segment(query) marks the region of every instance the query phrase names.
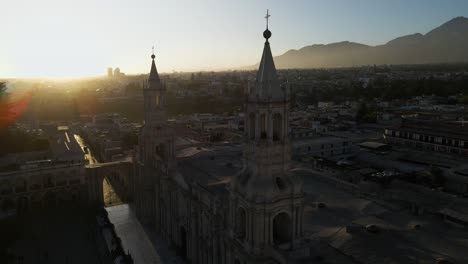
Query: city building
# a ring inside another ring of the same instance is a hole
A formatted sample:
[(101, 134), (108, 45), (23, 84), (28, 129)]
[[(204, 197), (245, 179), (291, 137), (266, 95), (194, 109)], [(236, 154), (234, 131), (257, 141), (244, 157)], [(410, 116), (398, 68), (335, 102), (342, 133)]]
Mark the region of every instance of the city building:
[(84, 163), (72, 163), (68, 161), (38, 160), (25, 163), (16, 168), (0, 172), (0, 219), (11, 216), (31, 209), (45, 207), (53, 207), (63, 205), (82, 204), (86, 204), (88, 193)]
[(390, 144), (400, 145), (428, 151), (450, 153), (464, 156), (468, 155), (468, 127), (464, 121), (444, 121), (430, 120), (404, 119), (400, 125), (395, 126), (385, 129), (384, 136), (385, 141)]

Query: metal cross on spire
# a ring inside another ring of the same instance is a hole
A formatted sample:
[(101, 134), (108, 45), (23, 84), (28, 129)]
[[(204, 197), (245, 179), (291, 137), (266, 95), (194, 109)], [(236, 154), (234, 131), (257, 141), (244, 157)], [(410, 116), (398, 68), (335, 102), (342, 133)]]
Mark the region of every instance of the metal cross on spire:
[(270, 13), (269, 15), (269, 11), (267, 8), (267, 13), (265, 17), (264, 17), (266, 20), (266, 27), (268, 30), (268, 23), (269, 17), (271, 17)]
[(152, 47), (152, 53), (151, 57), (154, 61), (155, 56), (154, 53), (154, 44)]

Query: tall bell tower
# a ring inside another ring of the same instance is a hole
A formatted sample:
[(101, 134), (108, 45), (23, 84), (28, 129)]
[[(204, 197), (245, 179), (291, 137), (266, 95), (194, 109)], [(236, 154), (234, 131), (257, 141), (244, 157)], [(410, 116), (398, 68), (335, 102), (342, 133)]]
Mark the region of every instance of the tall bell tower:
[(244, 167), (241, 173), (235, 177), (231, 183), (231, 201), (230, 205), (231, 225), (231, 234), (243, 247), (246, 251), (256, 255), (271, 247), (279, 246), (290, 249), (294, 247), (302, 237), (303, 193), (303, 186), (300, 178), (290, 173), (291, 145), (288, 135), (289, 119), (289, 108), (290, 100), (288, 83), (281, 84), (279, 80), (271, 52), (269, 40), (272, 34), (268, 27), (268, 20), (270, 16), (267, 10), (267, 25), (263, 35), (266, 39), (260, 64), (252, 89), (248, 89), (245, 94), (245, 122), (243, 160)]

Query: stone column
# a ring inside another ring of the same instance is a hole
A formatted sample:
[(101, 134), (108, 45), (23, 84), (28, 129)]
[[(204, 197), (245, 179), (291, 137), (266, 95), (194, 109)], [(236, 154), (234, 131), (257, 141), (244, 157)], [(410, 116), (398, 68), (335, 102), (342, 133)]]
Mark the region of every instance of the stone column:
[(272, 223), (272, 215), (270, 212), (268, 215), (268, 219), (266, 225), (267, 223), (267, 231), (268, 229), (267, 240), (268, 244), (271, 245), (273, 244), (272, 234), (273, 230)]

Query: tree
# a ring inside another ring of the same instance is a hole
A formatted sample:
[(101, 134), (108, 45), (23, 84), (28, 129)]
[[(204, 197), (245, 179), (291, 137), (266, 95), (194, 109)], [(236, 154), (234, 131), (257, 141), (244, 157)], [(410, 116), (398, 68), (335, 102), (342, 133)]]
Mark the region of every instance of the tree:
[(358, 109), (356, 117), (358, 121), (370, 123), (375, 123), (376, 121), (376, 113), (374, 107), (368, 107), (368, 105), (364, 102), (362, 103), (361, 103)]
[(4, 82), (0, 82), (0, 102), (3, 98), (3, 97), (6, 93), (6, 83)]

